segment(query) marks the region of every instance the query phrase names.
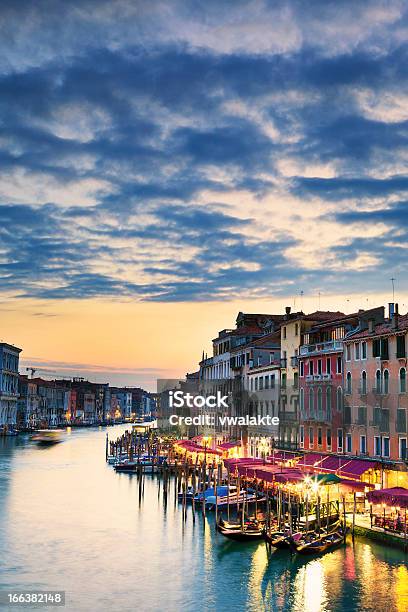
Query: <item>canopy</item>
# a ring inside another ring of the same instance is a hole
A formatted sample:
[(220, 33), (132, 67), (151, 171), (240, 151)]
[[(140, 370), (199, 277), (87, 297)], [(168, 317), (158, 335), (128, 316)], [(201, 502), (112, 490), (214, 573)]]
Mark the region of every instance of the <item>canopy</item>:
[(312, 467), (319, 463), (323, 460), (325, 456), (319, 453), (308, 453), (310, 454), (305, 454), (300, 460), (297, 465), (300, 468), (304, 467), (302, 466)]
[(408, 508), (408, 489), (401, 487), (393, 487), (395, 488), (390, 488), (371, 491), (367, 493), (367, 499), (370, 503), (379, 504), (385, 503), (388, 506), (396, 506), (404, 508)]
[(329, 471), (334, 472), (340, 469), (341, 467), (350, 462), (350, 458), (346, 457), (334, 456), (325, 456), (318, 466), (319, 471)]
[(223, 443), (219, 444), (218, 443), (217, 448), (223, 451), (227, 450), (241, 446), (241, 442), (225, 442)]
[(352, 459), (341, 468), (340, 467), (339, 474), (348, 478), (359, 477), (367, 471), (377, 467), (377, 463), (375, 462), (363, 459)]

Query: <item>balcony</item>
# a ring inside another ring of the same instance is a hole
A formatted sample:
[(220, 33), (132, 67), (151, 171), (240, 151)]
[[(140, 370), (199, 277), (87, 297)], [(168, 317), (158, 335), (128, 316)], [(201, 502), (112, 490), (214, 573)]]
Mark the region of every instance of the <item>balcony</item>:
[(312, 383), (313, 382), (318, 383), (331, 381), (332, 377), (331, 373), (324, 373), (326, 374), (322, 374), (306, 375), (305, 378), (306, 382)]
[(297, 368), (298, 366), (298, 356), (296, 355), (290, 358), (291, 367), (293, 368)]
[(339, 340), (334, 340), (325, 342), (313, 344), (306, 344), (301, 346), (299, 350), (300, 356), (304, 357), (313, 355), (324, 354), (334, 352), (339, 352), (343, 351), (343, 342)]

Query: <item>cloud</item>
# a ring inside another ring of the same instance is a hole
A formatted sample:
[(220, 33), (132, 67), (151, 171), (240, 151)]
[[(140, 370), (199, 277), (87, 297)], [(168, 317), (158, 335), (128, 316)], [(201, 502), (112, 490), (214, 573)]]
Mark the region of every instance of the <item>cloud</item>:
[[(288, 295), (326, 285), (340, 292), (364, 285), (366, 275), (381, 276), (382, 257), (405, 268), (402, 256), (405, 216), (407, 120), (405, 115), (407, 47), (404, 38), (407, 22), (404, 2), (322, 2), (253, 0), (249, 2), (133, 2), (132, 1), (2, 2), (0, 12), (0, 276), (2, 293), (52, 300), (97, 297), (159, 301), (199, 300)], [(344, 269), (332, 277), (338, 259)], [(364, 226), (377, 229), (367, 236)]]

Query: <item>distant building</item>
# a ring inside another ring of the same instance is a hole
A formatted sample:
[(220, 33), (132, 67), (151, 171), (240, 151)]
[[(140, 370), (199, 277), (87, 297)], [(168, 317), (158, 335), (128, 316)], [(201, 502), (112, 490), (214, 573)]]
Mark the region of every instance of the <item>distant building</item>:
[(17, 422), (18, 390), (19, 362), (19, 356), (22, 349), (6, 343), (0, 343), (0, 429), (10, 426), (15, 426)]

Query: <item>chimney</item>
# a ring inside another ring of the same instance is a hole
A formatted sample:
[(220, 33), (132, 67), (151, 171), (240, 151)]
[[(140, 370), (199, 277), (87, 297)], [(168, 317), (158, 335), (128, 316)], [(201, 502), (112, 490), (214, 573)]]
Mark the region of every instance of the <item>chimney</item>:
[(395, 304), (395, 308), (394, 315), (392, 321), (392, 328), (393, 330), (397, 330), (399, 326), (399, 311), (398, 304)]
[(286, 306), (285, 309), (285, 318), (288, 319), (290, 315), (291, 311), (291, 307), (290, 306)]
[(388, 304), (389, 308), (389, 319), (392, 320), (394, 315), (395, 310), (394, 309), (395, 306), (394, 303), (390, 303)]
[(368, 331), (371, 335), (374, 331), (374, 319), (369, 319), (368, 322)]

